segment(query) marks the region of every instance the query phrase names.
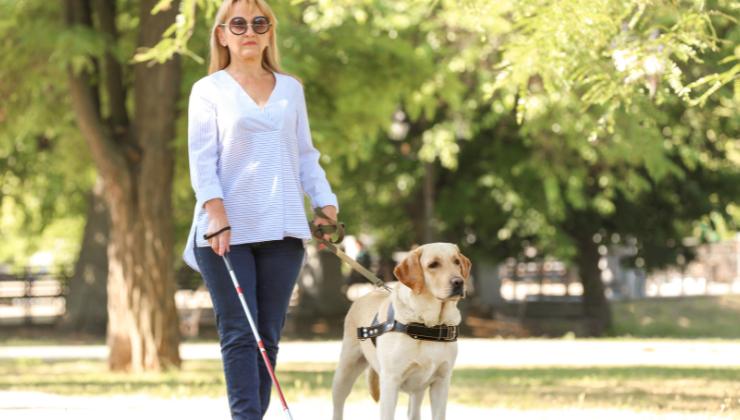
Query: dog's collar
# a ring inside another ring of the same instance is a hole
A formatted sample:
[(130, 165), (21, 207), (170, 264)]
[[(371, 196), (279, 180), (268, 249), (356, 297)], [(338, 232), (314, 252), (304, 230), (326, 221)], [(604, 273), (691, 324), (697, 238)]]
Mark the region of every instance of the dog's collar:
[(420, 323), (414, 323), (404, 324), (394, 319), (394, 311), (392, 302), (390, 302), (388, 308), (386, 322), (378, 324), (378, 314), (376, 313), (370, 327), (359, 327), (357, 330), (357, 335), (360, 340), (364, 340), (370, 338), (373, 344), (376, 345), (376, 338), (384, 333), (393, 331), (404, 333), (415, 339), (422, 340), (448, 342), (456, 341), (458, 336), (458, 327), (455, 325), (439, 325), (432, 327), (428, 327)]

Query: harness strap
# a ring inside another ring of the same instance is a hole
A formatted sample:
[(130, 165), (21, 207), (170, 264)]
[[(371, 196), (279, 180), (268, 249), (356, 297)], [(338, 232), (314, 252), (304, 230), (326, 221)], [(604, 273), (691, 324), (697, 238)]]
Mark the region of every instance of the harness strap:
[(362, 327), (358, 328), (358, 337), (362, 340), (370, 338), (374, 346), (376, 345), (376, 337), (386, 332), (393, 331), (397, 323), (394, 319), (394, 310), (391, 302), (388, 307), (386, 322), (378, 325), (378, 313), (375, 314), (370, 327)]
[(458, 327), (451, 325), (439, 325), (432, 327), (428, 327), (420, 323), (414, 323), (404, 324), (399, 322), (394, 319), (394, 310), (391, 302), (388, 307), (386, 323), (378, 323), (378, 315), (376, 312), (370, 327), (361, 327), (357, 328), (357, 336), (361, 341), (370, 338), (374, 346), (376, 346), (376, 338), (384, 333), (393, 331), (404, 333), (415, 339), (422, 340), (448, 342), (456, 341), (458, 336)]
[(415, 339), (433, 341), (438, 341), (449, 342), (457, 340), (458, 332), (458, 327), (450, 325), (440, 325), (432, 327), (427, 327), (423, 324), (417, 323), (411, 323), (407, 325), (397, 323), (397, 327), (396, 331), (403, 332)]

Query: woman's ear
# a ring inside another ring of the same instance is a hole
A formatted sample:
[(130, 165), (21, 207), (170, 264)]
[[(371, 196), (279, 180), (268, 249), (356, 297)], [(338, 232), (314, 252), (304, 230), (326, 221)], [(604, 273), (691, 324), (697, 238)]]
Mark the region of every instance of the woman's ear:
[(424, 276), (420, 261), (420, 250), (416, 249), (411, 251), (394, 269), (394, 275), (400, 282), (410, 288), (414, 293), (419, 294), (424, 290)]
[(228, 44), (225, 38), (225, 35), (222, 29), (222, 27), (218, 27), (215, 29), (216, 33), (215, 33), (218, 44), (223, 47), (228, 48)]

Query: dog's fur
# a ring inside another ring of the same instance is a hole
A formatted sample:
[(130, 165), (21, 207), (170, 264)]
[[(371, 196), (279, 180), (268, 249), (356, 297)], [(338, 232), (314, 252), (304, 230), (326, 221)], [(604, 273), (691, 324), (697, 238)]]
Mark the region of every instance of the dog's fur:
[(394, 268), (394, 274), (401, 282), (389, 293), (383, 290), (377, 290), (366, 295), (354, 302), (345, 319), (342, 349), (333, 384), (334, 420), (342, 420), (344, 403), (357, 377), (369, 366), (368, 381), (371, 395), (376, 401), (380, 400), (381, 420), (393, 419), (399, 391), (407, 392), (410, 396), (408, 411), (408, 419), (420, 419), (420, 408), (425, 389), (429, 388), (433, 420), (444, 419), (449, 386), (457, 351), (457, 342), (444, 342), (416, 340), (403, 333), (389, 332), (377, 337), (377, 349), (369, 339), (362, 341), (357, 338), (357, 328), (371, 325), (374, 316), (378, 313), (378, 323), (386, 322), (388, 303), (393, 302), (396, 320), (405, 324), (416, 322), (432, 327), (440, 324), (458, 325), (462, 319), (456, 303), (465, 295), (471, 265), (470, 260), (461, 253), (454, 243), (430, 243), (414, 249)]

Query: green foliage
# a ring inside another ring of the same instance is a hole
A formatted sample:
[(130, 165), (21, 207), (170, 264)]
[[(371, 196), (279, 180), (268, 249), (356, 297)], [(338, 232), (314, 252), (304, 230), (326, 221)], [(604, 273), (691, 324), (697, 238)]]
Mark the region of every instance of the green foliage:
[(702, 2), (678, 2), (637, 0), (629, 1), (606, 0), (596, 1), (569, 0), (556, 2), (542, 1), (512, 2), (512, 19), (515, 23), (515, 28), (505, 48), (496, 87), (517, 86), (520, 99), (518, 110), (519, 120), (523, 120), (525, 111), (534, 105), (528, 100), (532, 90), (532, 78), (539, 78), (545, 92), (577, 92), (585, 109), (595, 105), (617, 104), (621, 107), (628, 107), (648, 90), (651, 97), (658, 96), (657, 100), (672, 93), (658, 89), (661, 80), (668, 82), (674, 94), (688, 101), (691, 97), (692, 89), (700, 84), (686, 84), (679, 63), (702, 62), (700, 55), (708, 50), (716, 50), (719, 46), (709, 14)]
[[(639, 235), (644, 252), (691, 233), (708, 239), (731, 234), (739, 214), (732, 186), (740, 163), (738, 141), (738, 43), (737, 6), (728, 0), (706, 2), (646, 0), (487, 1), (296, 0), (270, 2), (279, 19), (279, 43), (284, 70), (298, 76), (305, 85), (314, 142), (322, 152), (322, 162), (340, 199), (341, 215), (352, 233), (372, 232), (384, 253), (420, 241), (423, 180), (428, 167), (435, 171), (435, 226), (441, 239), (457, 242), (480, 254), (502, 259), (517, 254), (527, 243), (564, 257), (574, 254), (568, 229), (574, 214), (590, 214), (588, 230)], [(193, 198), (187, 166), (186, 111), (190, 86), (205, 73), (204, 59), (218, 0), (181, 0), (176, 21), (159, 44), (150, 49), (139, 49), (134, 35), (140, 19), (131, 4), (119, 0), (116, 20), (121, 38), (115, 43), (102, 32), (63, 27), (61, 4), (26, 1), (0, 3), (0, 97), (0, 157), (3, 163), (3, 228), (13, 239), (0, 248), (0, 259), (29, 254), (51, 220), (68, 220), (69, 226), (81, 226), (85, 195), (95, 177), (69, 109), (64, 68), (84, 69), (108, 51), (124, 63), (167, 60), (174, 54), (186, 55), (176, 135), (171, 148), (177, 157), (173, 196), (176, 237), (183, 241), (191, 223)], [(647, 212), (667, 223), (632, 223), (627, 219)], [(152, 14), (174, 7), (172, 0), (160, 0)], [(79, 228), (62, 229), (70, 240), (79, 235)], [(39, 148), (46, 140), (64, 147)], [(670, 261), (670, 253), (655, 259)]]
[[(166, 62), (176, 53), (187, 56), (199, 63), (206, 61), (199, 55), (188, 48), (186, 42), (192, 35), (194, 29), (196, 17), (196, 6), (205, 9), (207, 15), (214, 15), (217, 8), (216, 2), (208, 0), (186, 0), (179, 3), (179, 12), (175, 22), (166, 29), (163, 34), (163, 38), (158, 44), (151, 48), (143, 47), (134, 56), (132, 62), (144, 62), (151, 61), (161, 63)], [(151, 12), (153, 15), (173, 7), (172, 0), (160, 0), (153, 8)]]
[(72, 264), (76, 257), (84, 222), (88, 194), (95, 178), (83, 139), (78, 134), (66, 91), (64, 63), (85, 65), (86, 61), (75, 59), (70, 50), (82, 54), (101, 50), (101, 44), (92, 34), (76, 30), (66, 31), (61, 26), (59, 3), (20, 1), (0, 3), (0, 36), (3, 40), (0, 57), (0, 95), (3, 99), (0, 109), (0, 206), (3, 212), (0, 227), (5, 240), (0, 245), (0, 260), (21, 266), (29, 263), (29, 259), (36, 251), (43, 250), (54, 254), (54, 264)]

